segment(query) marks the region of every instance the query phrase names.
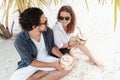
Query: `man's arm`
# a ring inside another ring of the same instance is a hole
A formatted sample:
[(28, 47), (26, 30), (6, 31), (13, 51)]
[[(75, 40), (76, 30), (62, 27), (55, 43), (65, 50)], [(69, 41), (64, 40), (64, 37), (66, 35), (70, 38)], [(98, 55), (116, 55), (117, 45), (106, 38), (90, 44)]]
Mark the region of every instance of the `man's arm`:
[(51, 47), (52, 45), (51, 51), (54, 55), (60, 58), (60, 56), (61, 58), (63, 54), (60, 52), (56, 45), (54, 41), (54, 37), (53, 30), (48, 27), (47, 32), (48, 30), (49, 34), (51, 34), (49, 37), (49, 39), (52, 39), (48, 41), (51, 41)]
[(63, 56), (63, 55), (56, 46), (52, 48), (52, 53), (58, 57), (59, 57), (59, 58)]
[(31, 64), (30, 65), (35, 67), (42, 68), (54, 68), (60, 71), (64, 69), (60, 66), (59, 61), (59, 60), (51, 63), (39, 61), (37, 60), (33, 60)]

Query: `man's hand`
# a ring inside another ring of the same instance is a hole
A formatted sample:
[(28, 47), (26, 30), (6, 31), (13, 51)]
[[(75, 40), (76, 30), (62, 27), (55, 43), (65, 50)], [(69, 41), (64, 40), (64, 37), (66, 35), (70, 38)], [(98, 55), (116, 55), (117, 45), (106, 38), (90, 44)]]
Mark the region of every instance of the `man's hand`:
[(52, 63), (52, 66), (58, 70), (59, 71), (63, 71), (64, 70), (60, 65), (60, 61), (59, 60), (57, 61)]

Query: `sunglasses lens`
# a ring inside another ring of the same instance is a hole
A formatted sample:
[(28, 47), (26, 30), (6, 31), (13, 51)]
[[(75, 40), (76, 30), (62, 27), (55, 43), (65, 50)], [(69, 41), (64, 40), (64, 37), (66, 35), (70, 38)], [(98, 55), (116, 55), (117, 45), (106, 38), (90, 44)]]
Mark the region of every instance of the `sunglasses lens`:
[(64, 20), (64, 17), (60, 16), (59, 19), (60, 20)]
[(66, 18), (64, 19), (68, 21), (70, 18), (71, 17), (64, 17)]
[(59, 19), (60, 20), (64, 20), (65, 18), (66, 21), (70, 20), (70, 17), (67, 16), (67, 17), (60, 16)]
[(47, 21), (47, 19), (44, 23), (40, 23), (40, 25), (47, 25), (48, 24)]

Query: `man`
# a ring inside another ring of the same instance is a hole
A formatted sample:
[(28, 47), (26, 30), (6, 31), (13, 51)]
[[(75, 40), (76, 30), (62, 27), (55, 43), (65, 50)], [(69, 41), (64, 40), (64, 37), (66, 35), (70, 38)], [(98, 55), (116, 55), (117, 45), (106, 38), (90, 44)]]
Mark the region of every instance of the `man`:
[(60, 79), (69, 73), (69, 71), (66, 71), (60, 66), (59, 61), (59, 57), (63, 56), (62, 55), (62, 54), (57, 48), (54, 43), (53, 33), (51, 29), (48, 27), (47, 26), (47, 20), (42, 10), (34, 7), (35, 8), (30, 8), (26, 9), (23, 13), (20, 14), (19, 22), (23, 30), (17, 35), (15, 42), (15, 47), (18, 52), (20, 56), (21, 60), (22, 61), (18, 62), (18, 68), (15, 72), (10, 79), (11, 80), (58, 80)]

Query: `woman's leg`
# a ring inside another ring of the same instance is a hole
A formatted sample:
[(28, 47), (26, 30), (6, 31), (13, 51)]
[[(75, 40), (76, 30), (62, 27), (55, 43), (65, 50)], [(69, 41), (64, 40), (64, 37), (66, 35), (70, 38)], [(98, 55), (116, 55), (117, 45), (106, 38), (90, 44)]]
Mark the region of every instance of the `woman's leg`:
[(46, 75), (39, 79), (40, 80), (58, 80), (62, 78), (67, 75), (70, 71), (66, 71), (68, 70), (64, 71), (52, 71)]
[(103, 65), (100, 63), (102, 62), (97, 61), (93, 56), (89, 49), (84, 45), (79, 45), (80, 50), (88, 56), (90, 61), (91, 61), (95, 64), (99, 66)]
[(92, 54), (88, 48), (84, 45), (79, 45), (80, 50), (84, 53), (90, 58), (93, 58)]

